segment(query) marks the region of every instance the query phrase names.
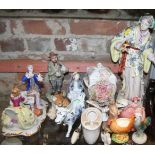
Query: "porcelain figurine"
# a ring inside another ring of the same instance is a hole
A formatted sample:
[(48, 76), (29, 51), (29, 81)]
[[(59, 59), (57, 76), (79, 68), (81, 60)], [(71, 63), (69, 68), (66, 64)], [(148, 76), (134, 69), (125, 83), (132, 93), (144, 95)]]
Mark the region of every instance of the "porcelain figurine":
[(21, 93), (20, 88), (19, 90), (18, 85), (14, 85), (10, 96), (10, 105), (13, 107), (19, 107), (23, 104), (22, 103), (26, 102), (26, 97), (24, 97)]
[(75, 144), (78, 140), (80, 138), (81, 128), (81, 123), (80, 126), (76, 129), (75, 130), (73, 133), (72, 137), (71, 138), (71, 144)]
[(84, 87), (83, 82), (80, 78), (80, 74), (76, 72), (72, 74), (72, 77), (70, 81), (69, 88), (69, 92), (67, 96), (70, 100), (73, 100), (77, 98), (82, 94), (84, 94)]
[(27, 67), (27, 71), (23, 77), (22, 78), (22, 83), (25, 84), (26, 82), (26, 87), (27, 95), (32, 96), (34, 96), (36, 105), (35, 104), (36, 108), (34, 108), (33, 106), (31, 107), (35, 109), (33, 110), (37, 113), (39, 114), (37, 115), (41, 115), (41, 112), (43, 108), (41, 101), (40, 96), (41, 87), (40, 82), (43, 82), (43, 79), (41, 74), (38, 74), (34, 73), (33, 68), (33, 66), (32, 65), (28, 65)]
[(101, 132), (101, 139), (105, 146), (106, 145), (110, 145), (111, 144), (111, 140), (110, 133), (106, 132)]
[(119, 111), (117, 106), (115, 102), (114, 101), (110, 103), (109, 106), (109, 119), (118, 118), (118, 116), (120, 113), (120, 111)]
[(14, 130), (16, 127), (16, 126), (21, 129), (25, 129), (23, 130), (29, 129), (33, 127), (36, 119), (34, 113), (27, 107), (24, 104), (26, 101), (25, 97), (22, 96), (20, 91), (17, 85), (15, 85), (12, 90), (12, 92), (10, 98), (10, 106), (3, 111), (2, 116), (2, 122), (3, 126), (10, 129), (10, 130)]
[(51, 106), (47, 114), (47, 115), (51, 120), (55, 120), (56, 116), (56, 107), (55, 106)]
[(122, 73), (123, 80), (122, 85), (123, 83), (122, 89), (118, 95), (125, 99), (130, 100), (135, 96), (137, 96), (143, 99), (144, 91), (143, 71), (146, 73), (148, 73), (150, 66), (151, 62), (155, 63), (155, 57), (153, 53), (152, 45), (151, 36), (149, 29), (153, 28), (154, 26), (154, 20), (153, 16), (149, 15), (148, 16), (144, 16), (140, 18), (138, 25), (126, 28), (125, 30), (116, 36), (112, 39), (111, 48), (111, 54), (113, 62), (119, 62), (119, 71), (121, 75)]
[(140, 144), (144, 144), (147, 140), (147, 136), (144, 132), (147, 127), (151, 124), (151, 118), (149, 117), (145, 118), (144, 122), (142, 116), (140, 113), (136, 113), (135, 116), (135, 121), (134, 126), (136, 130), (137, 131), (132, 134), (132, 139), (135, 143)]
[(2, 126), (3, 124), (2, 131), (3, 135), (8, 137), (11, 136), (20, 136), (18, 135), (26, 136), (30, 136), (34, 134), (38, 131), (40, 127), (42, 122), (45, 120), (46, 116), (46, 102), (43, 100), (40, 101), (43, 103), (43, 113), (37, 117), (34, 112), (32, 108), (29, 105), (30, 103), (26, 92), (20, 90), (20, 85), (18, 84), (19, 85), (14, 85), (10, 97), (10, 106), (4, 109), (3, 113), (2, 114)]
[(85, 77), (84, 81), (86, 85), (87, 87), (88, 85), (89, 99), (90, 100), (97, 101), (98, 103), (99, 104), (103, 106), (104, 105), (108, 105), (109, 103), (109, 101), (114, 100), (114, 98), (116, 90), (116, 85), (117, 79), (115, 75), (113, 74), (109, 68), (105, 67), (100, 63), (98, 63), (96, 67), (91, 67), (87, 68), (88, 78), (87, 80)]
[(142, 104), (137, 104), (138, 100), (137, 102), (137, 99), (134, 98), (133, 102), (131, 103), (123, 109), (120, 111), (119, 117), (122, 118), (129, 118), (134, 115), (134, 117), (136, 113), (139, 113), (142, 117), (142, 121), (144, 121), (146, 117), (145, 114), (145, 109)]
[(48, 113), (48, 116), (52, 119), (56, 118), (55, 119), (55, 122), (58, 124), (64, 123), (64, 125), (68, 125), (68, 130), (66, 136), (67, 137), (69, 137), (74, 123), (80, 116), (82, 112), (85, 107), (85, 97), (84, 88), (81, 78), (80, 80), (80, 75), (77, 73), (73, 73), (72, 77), (69, 83), (69, 91), (67, 95), (67, 97), (65, 93), (57, 93), (53, 95), (48, 95), (48, 98), (52, 104), (52, 105)]
[(133, 116), (129, 118), (115, 118), (110, 120), (109, 123), (110, 128), (113, 133), (119, 133), (117, 134), (122, 133), (127, 133), (131, 131), (134, 125), (135, 117)]
[[(10, 106), (4, 109), (2, 116), (2, 122), (3, 126), (2, 128), (2, 132), (4, 136), (20, 136), (18, 135), (25, 136), (30, 136), (34, 134), (38, 131), (41, 126), (42, 122), (45, 120), (46, 116), (47, 102), (41, 99), (40, 96), (39, 92), (40, 90), (40, 86), (39, 81), (40, 83), (43, 79), (41, 75), (33, 73), (33, 66), (28, 64), (27, 71), (20, 82), (18, 82), (18, 84), (13, 87), (10, 97)], [(26, 89), (25, 91), (21, 90), (21, 87), (26, 84)]]
[(61, 89), (64, 77), (64, 74), (68, 72), (68, 68), (58, 61), (58, 55), (56, 53), (52, 52), (51, 52), (49, 56), (50, 60), (48, 64), (48, 79), (52, 87), (52, 89), (47, 93), (50, 93), (46, 95), (56, 94), (54, 93), (60, 93), (61, 91)]
[(107, 121), (109, 116), (108, 115), (110, 101), (111, 102), (115, 100), (115, 96), (117, 85), (116, 87), (117, 79), (116, 77), (109, 68), (105, 67), (100, 63), (98, 63), (96, 67), (88, 67), (87, 70), (88, 77), (84, 79), (85, 84), (88, 88), (89, 99), (86, 101), (88, 104), (97, 108), (102, 112), (102, 121), (106, 124)]
[(57, 108), (55, 107), (61, 107), (65, 108), (68, 107), (69, 103), (70, 105), (70, 100), (66, 97), (66, 93), (60, 93), (58, 94), (52, 95), (48, 94), (48, 100), (50, 101), (51, 105), (47, 114), (48, 117), (52, 120), (54, 120), (55, 119), (57, 115), (56, 114)]
[(64, 125), (68, 125), (68, 130), (66, 136), (66, 137), (70, 137), (70, 133), (72, 129), (72, 127), (76, 120), (80, 117), (82, 112), (85, 108), (85, 94), (82, 94), (77, 98), (73, 100), (71, 100), (71, 103), (67, 106), (66, 107), (55, 105), (56, 107), (56, 117), (55, 121), (58, 125), (59, 124), (63, 123)]

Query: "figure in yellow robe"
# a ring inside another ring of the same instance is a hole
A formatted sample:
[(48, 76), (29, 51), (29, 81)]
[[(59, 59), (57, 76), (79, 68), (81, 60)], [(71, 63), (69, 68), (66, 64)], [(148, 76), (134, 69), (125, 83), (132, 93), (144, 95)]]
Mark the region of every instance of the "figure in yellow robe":
[[(118, 35), (116, 36), (112, 39), (111, 48), (111, 55), (113, 62), (117, 63), (117, 62), (121, 63), (121, 59), (123, 54), (122, 52), (125, 51), (127, 52), (127, 56), (126, 56), (124, 68), (122, 74), (123, 80), (123, 84), (121, 92), (122, 96), (126, 99), (130, 100), (134, 97), (137, 96), (141, 98), (142, 100), (144, 93), (143, 70), (146, 73), (148, 73), (151, 63), (151, 62), (155, 63), (155, 56), (154, 56), (149, 28), (153, 28), (154, 24), (154, 20), (153, 16), (143, 16), (140, 20), (139, 24), (137, 25), (126, 29)], [(128, 42), (131, 48), (126, 48), (122, 46), (125, 42)]]

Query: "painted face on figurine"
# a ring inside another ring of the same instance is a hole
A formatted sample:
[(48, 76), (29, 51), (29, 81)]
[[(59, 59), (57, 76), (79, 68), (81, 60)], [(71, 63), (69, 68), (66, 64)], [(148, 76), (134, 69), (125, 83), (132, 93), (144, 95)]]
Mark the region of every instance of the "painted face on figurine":
[(142, 31), (144, 31), (148, 29), (150, 25), (147, 19), (143, 19), (140, 24), (140, 27)]
[(56, 57), (58, 56), (51, 56), (51, 60), (53, 63), (57, 63), (58, 58)]
[(33, 66), (31, 65), (30, 64), (27, 68), (27, 69), (29, 73), (33, 73)]
[(73, 78), (74, 80), (78, 81), (80, 77), (81, 76), (77, 73), (76, 73)]
[(100, 63), (98, 63), (97, 66), (97, 68), (102, 68), (104, 66)]
[(20, 91), (18, 87), (14, 86), (14, 88), (13, 88), (11, 93), (12, 93), (13, 96), (16, 97), (20, 95)]

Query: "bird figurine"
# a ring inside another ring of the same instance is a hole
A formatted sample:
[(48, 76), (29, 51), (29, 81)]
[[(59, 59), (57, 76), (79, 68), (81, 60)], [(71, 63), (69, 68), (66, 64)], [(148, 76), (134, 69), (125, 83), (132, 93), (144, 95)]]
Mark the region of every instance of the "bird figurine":
[(142, 115), (139, 113), (135, 113), (135, 118), (134, 127), (136, 130), (137, 131), (133, 133), (132, 138), (133, 141), (138, 144), (144, 144), (147, 140), (147, 136), (144, 132), (146, 129), (151, 123), (151, 119), (150, 117), (146, 117), (144, 121), (142, 121)]
[(129, 118), (116, 118), (108, 120), (108, 123), (112, 132), (115, 133), (126, 133), (130, 132), (134, 125), (134, 122), (135, 118), (136, 117), (132, 116)]

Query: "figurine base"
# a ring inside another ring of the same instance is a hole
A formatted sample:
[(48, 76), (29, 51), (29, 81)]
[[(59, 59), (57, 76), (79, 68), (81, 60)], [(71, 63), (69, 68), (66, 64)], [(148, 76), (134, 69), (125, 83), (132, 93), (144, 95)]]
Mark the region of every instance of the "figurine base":
[(137, 144), (142, 144), (146, 143), (147, 139), (147, 135), (144, 133), (143, 133), (139, 135), (138, 136), (136, 132), (134, 132), (132, 136), (133, 143), (134, 142)]
[(22, 145), (22, 141), (19, 139), (15, 137), (10, 137), (12, 138), (7, 138), (0, 144), (3, 145)]
[(47, 106), (48, 103), (45, 101), (41, 99), (41, 101), (43, 105), (43, 109), (42, 109), (43, 111), (41, 115), (37, 117), (33, 127), (27, 130), (20, 129), (18, 126), (13, 126), (15, 127), (9, 128), (3, 127), (2, 129), (2, 133), (3, 135), (8, 137), (19, 136), (31, 136), (38, 132), (39, 128), (40, 130), (41, 123), (45, 120), (46, 116), (46, 112)]
[(112, 135), (112, 139), (115, 143), (122, 144), (127, 143), (129, 140), (129, 135), (126, 133), (118, 133), (120, 134), (113, 133)]

